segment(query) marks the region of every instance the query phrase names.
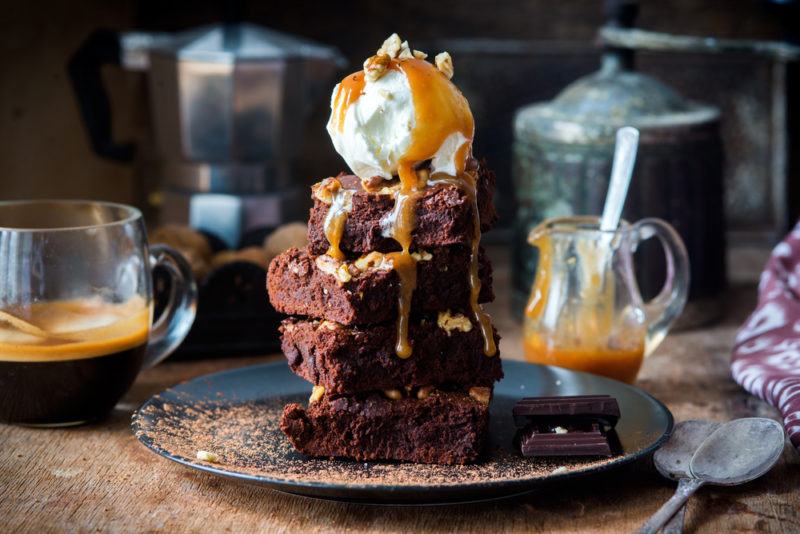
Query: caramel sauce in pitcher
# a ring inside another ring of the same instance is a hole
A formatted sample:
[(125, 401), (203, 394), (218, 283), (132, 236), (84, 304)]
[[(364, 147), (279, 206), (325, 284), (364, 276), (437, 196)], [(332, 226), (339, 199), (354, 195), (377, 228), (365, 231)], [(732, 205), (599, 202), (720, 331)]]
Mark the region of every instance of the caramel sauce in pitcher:
[[(530, 243), (539, 250), (537, 270), (525, 311), (523, 346), (526, 360), (533, 363), (558, 366), (607, 376), (630, 384), (635, 380), (644, 358), (644, 333), (631, 326), (621, 331), (619, 325), (615, 326), (615, 286), (613, 277), (605, 275), (592, 267), (601, 264), (599, 249), (594, 245), (587, 247), (576, 244), (575, 248), (581, 255), (579, 262), (587, 268), (577, 272), (582, 284), (578, 302), (567, 305), (558, 303), (559, 292), (563, 291), (563, 280), (571, 275), (567, 273), (569, 258), (562, 259), (559, 251), (554, 249), (553, 241), (548, 235), (541, 235)], [(554, 267), (554, 261), (563, 262)]]

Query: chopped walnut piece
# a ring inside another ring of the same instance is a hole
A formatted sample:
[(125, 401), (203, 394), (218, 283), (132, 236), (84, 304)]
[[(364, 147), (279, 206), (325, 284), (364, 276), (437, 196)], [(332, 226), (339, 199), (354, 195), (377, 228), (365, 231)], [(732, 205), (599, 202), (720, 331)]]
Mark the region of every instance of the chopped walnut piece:
[(384, 74), (390, 65), (391, 59), (388, 55), (384, 54), (370, 57), (365, 61), (363, 66), (366, 80), (370, 82), (375, 82)]
[(392, 389), (390, 390), (384, 390), (384, 395), (391, 400), (399, 400), (403, 398), (403, 395), (401, 391), (396, 389)]
[(387, 55), (391, 59), (397, 57), (403, 45), (403, 43), (397, 33), (393, 33), (386, 39), (376, 53), (376, 55)]
[(422, 60), (426, 59), (428, 56), (427, 54), (421, 51), (417, 50), (413, 50), (412, 54), (414, 58)]
[(393, 262), (380, 252), (374, 251), (366, 255), (359, 257), (354, 263), (355, 267), (362, 271), (370, 269), (391, 270), (393, 266)]
[(472, 387), (469, 391), (469, 396), (477, 401), (487, 405), (489, 404), (491, 397), (491, 389), (487, 387)]
[(473, 326), (469, 318), (461, 314), (452, 315), (448, 309), (447, 311), (439, 312), (437, 320), (438, 326), (446, 331), (449, 337), (454, 329), (463, 332), (468, 332), (472, 330)]
[(411, 253), (411, 255), (417, 262), (428, 261), (432, 260), (432, 255), (429, 251), (421, 250), (420, 251)]
[(435, 62), (437, 69), (443, 73), (448, 79), (452, 79), (454, 72), (454, 68), (452, 58), (448, 52), (443, 52), (436, 55), (435, 58)]
[(314, 185), (312, 188), (314, 196), (319, 200), (327, 204), (331, 204), (335, 195), (342, 187), (341, 182), (337, 179), (333, 177), (329, 177)]
[(421, 400), (426, 398), (435, 390), (434, 386), (423, 386), (418, 389), (417, 394), (417, 398)]
[(325, 392), (325, 387), (316, 385), (313, 386), (311, 395), (309, 398), (309, 403), (314, 403), (320, 401), (323, 396)]
[(215, 453), (207, 451), (199, 450), (196, 454), (196, 460), (212, 463), (219, 463), (219, 457)]
[(362, 179), (361, 180), (362, 187), (368, 192), (374, 192), (380, 189), (384, 184), (384, 178), (381, 176), (373, 176), (373, 177)]
[(336, 278), (340, 285), (349, 282), (352, 278), (347, 264), (339, 261), (326, 254), (318, 256), (315, 260), (315, 264), (319, 270)]
[(350, 271), (346, 263), (342, 263), (336, 270), (336, 277), (339, 282), (344, 283), (349, 282), (352, 278)]
[(327, 320), (323, 320), (320, 324), (320, 327), (322, 327), (332, 331), (338, 329), (339, 327), (338, 323), (331, 321)]
[(407, 41), (402, 41), (400, 51), (398, 55), (398, 59), (410, 59), (414, 58), (410, 48)]

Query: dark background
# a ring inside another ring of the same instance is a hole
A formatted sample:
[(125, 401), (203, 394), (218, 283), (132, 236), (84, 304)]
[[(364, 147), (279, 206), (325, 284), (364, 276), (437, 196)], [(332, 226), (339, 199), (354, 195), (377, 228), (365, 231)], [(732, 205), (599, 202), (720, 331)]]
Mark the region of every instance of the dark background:
[[(137, 200), (132, 168), (100, 159), (92, 154), (65, 73), (66, 60), (92, 30), (102, 27), (118, 30), (179, 30), (236, 16), (263, 25), (335, 45), (350, 59), (352, 71), (394, 30), (416, 47), (433, 54), (445, 48), (454, 55), (457, 82), (470, 99), (477, 121), (476, 155), (488, 155), (499, 176), (501, 214), (513, 209), (510, 163), (511, 120), (515, 109), (524, 104), (551, 98), (572, 80), (595, 69), (598, 61), (595, 33), (603, 21), (601, 0), (440, 1), (420, 0), (329, 2), (218, 2), (111, 1), (91, 0), (79, 2), (17, 2), (4, 6), (0, 22), (0, 57), (3, 67), (0, 88), (0, 198), (47, 197), (86, 197), (128, 202)], [(724, 109), (723, 134), (726, 142), (729, 225), (733, 231), (752, 239), (774, 239), (796, 209), (785, 190), (772, 188), (770, 167), (773, 67), (766, 61), (743, 56), (640, 54), (637, 65), (691, 98), (712, 102)], [(765, 0), (651, 0), (642, 2), (637, 25), (648, 30), (715, 37), (777, 39), (784, 35), (786, 18)], [(147, 133), (147, 108), (144, 76), (109, 66), (104, 73), (112, 98), (116, 138), (136, 140)], [(296, 168), (296, 180), (307, 183), (336, 172), (344, 166), (332, 148), (323, 127), (327, 114), (327, 101), (322, 101), (309, 125), (302, 156)], [(786, 204), (789, 210), (776, 220), (775, 205)]]

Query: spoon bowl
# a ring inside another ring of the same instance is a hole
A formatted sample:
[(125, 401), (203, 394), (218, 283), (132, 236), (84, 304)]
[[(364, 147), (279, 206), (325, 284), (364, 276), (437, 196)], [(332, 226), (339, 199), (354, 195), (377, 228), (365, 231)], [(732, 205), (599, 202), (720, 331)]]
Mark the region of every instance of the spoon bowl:
[(729, 486), (738, 485), (756, 479), (771, 469), (780, 457), (784, 448), (785, 437), (783, 428), (780, 423), (770, 419), (760, 418), (745, 418), (732, 421), (723, 425), (711, 434), (698, 449), (691, 461), (690, 469), (693, 476), (711, 484)]
[(669, 440), (654, 455), (655, 466), (661, 475), (672, 480), (679, 480), (685, 478), (693, 478), (690, 468), (692, 457), (701, 445), (722, 423), (698, 420), (688, 420), (679, 423), (675, 426)]

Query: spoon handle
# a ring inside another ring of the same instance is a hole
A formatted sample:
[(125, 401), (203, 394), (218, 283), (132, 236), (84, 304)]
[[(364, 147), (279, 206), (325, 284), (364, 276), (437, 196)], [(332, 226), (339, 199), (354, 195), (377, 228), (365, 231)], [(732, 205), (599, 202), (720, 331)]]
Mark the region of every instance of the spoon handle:
[(639, 534), (656, 534), (661, 527), (686, 503), (691, 495), (704, 484), (704, 481), (697, 479), (690, 479), (685, 485), (679, 486), (674, 495), (656, 512), (643, 524), (637, 532)]
[[(662, 534), (682, 534), (687, 504), (684, 504), (672, 517), (663, 528)], [(678, 486), (678, 492), (690, 482), (691, 478), (680, 478)]]

